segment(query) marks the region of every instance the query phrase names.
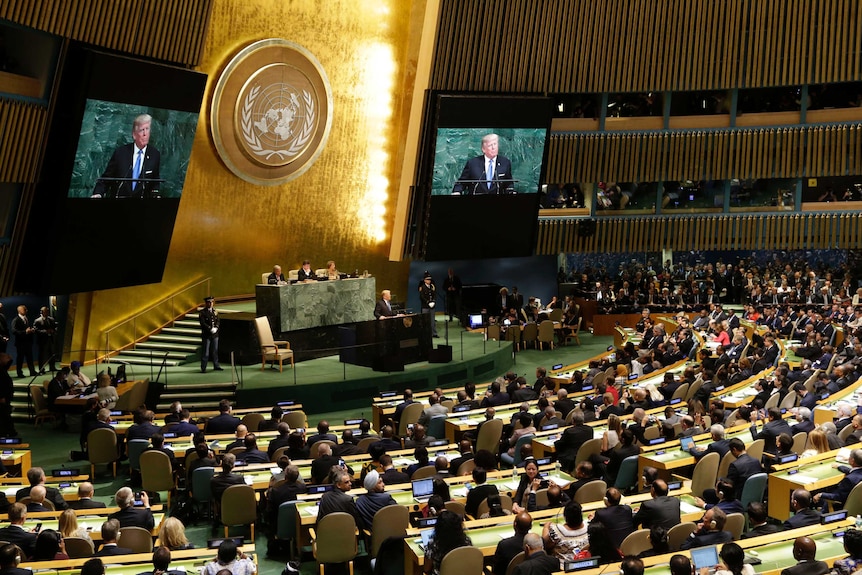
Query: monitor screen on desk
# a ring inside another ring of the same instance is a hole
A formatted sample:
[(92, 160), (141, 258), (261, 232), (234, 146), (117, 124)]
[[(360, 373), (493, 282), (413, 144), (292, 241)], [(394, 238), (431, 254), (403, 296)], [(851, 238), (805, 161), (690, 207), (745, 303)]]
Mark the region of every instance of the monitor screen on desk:
[(474, 329), (478, 327), (481, 327), (484, 323), (482, 314), (472, 314), (469, 316), (470, 328)]

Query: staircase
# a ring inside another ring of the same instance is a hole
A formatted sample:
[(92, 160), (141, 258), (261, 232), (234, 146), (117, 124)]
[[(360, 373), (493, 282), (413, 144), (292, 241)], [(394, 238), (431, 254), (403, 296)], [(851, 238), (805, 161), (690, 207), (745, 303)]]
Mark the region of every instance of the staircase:
[(172, 327), (165, 327), (147, 339), (138, 343), (132, 348), (124, 350), (107, 361), (111, 363), (154, 366), (161, 366), (163, 358), (167, 367), (175, 367), (191, 361), (199, 361), (201, 351), (201, 337), (198, 317), (198, 313), (188, 313), (181, 319), (175, 321)]

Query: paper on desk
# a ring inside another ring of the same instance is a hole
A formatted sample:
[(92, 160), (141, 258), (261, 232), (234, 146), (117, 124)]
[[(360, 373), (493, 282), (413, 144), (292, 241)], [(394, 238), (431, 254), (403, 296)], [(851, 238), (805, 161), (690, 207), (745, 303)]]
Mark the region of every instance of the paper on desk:
[(795, 482), (805, 483), (805, 484), (817, 482), (818, 478), (797, 473), (787, 477)]
[(464, 419), (459, 419), (458, 422), (460, 424), (473, 426), (474, 425), (478, 425), (482, 420), (466, 418), (462, 418)]
[(551, 476), (549, 479), (551, 480), (557, 485), (563, 489), (565, 489), (571, 482), (571, 481), (558, 476)]
[(680, 505), (681, 512), (686, 514), (693, 513), (702, 512), (703, 510), (696, 506), (681, 500)]
[(316, 517), (318, 515), (319, 507), (316, 505), (312, 505), (314, 506), (303, 507), (303, 513)]
[(252, 477), (249, 475), (245, 475), (244, 478), (244, 482), (248, 485), (253, 485), (254, 481), (253, 477)]
[(13, 487), (4, 489), (4, 492), (7, 497), (11, 495), (14, 496), (21, 487), (22, 486), (15, 486)]
[(394, 459), (393, 460), (393, 464), (397, 467), (409, 466), (410, 464), (414, 463), (414, 460), (406, 458), (396, 458)]
[(463, 498), (467, 496), (468, 492), (468, 491), (465, 487), (461, 487), (459, 488), (451, 489), (450, 492), (451, 496), (459, 498)]

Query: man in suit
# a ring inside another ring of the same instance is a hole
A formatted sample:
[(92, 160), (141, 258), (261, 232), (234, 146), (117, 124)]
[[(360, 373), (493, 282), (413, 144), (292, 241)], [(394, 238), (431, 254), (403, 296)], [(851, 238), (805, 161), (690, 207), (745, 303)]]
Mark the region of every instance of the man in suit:
[(698, 525), (698, 529), (689, 536), (680, 546), (681, 550), (691, 549), (701, 547), (726, 543), (732, 541), (732, 534), (724, 529), (727, 517), (724, 511), (718, 507), (714, 507), (707, 510), (703, 517), (703, 521)]
[(154, 526), (154, 518), (151, 510), (148, 496), (145, 490), (140, 492), (140, 501), (144, 504), (140, 507), (135, 508), (135, 493), (128, 487), (123, 487), (116, 492), (115, 497), (116, 503), (120, 510), (110, 515), (108, 519), (116, 519), (119, 523), (120, 527), (140, 527), (148, 530), (152, 530)]
[(267, 281), (268, 285), (283, 285), (287, 283), (285, 277), (282, 272), (282, 267), (279, 265), (274, 265), (272, 273), (268, 276)]
[(33, 357), (33, 345), (35, 330), (27, 316), (27, 309), (25, 305), (20, 305), (16, 308), (18, 313), (12, 321), (11, 326), (12, 333), (15, 337), (17, 376), (20, 378), (24, 377), (23, 368), (25, 358), (32, 378), (38, 374), (34, 368)]
[(829, 572), (830, 568), (825, 562), (816, 560), (816, 545), (814, 541), (808, 537), (797, 537), (794, 542), (793, 551), (793, 557), (798, 561), (797, 565), (789, 567), (781, 571), (781, 575), (823, 575)]
[[(160, 152), (153, 146), (149, 145), (152, 117), (147, 114), (141, 114), (134, 119), (132, 129), (133, 142), (116, 148), (105, 170), (95, 185), (92, 198), (147, 198), (158, 197), (160, 182), (156, 181), (160, 179)], [(121, 181), (107, 181), (106, 178), (121, 178)]]
[(605, 508), (599, 509), (595, 512), (594, 521), (599, 521), (605, 525), (617, 549), (626, 537), (634, 531), (633, 516), (631, 507), (620, 503), (622, 495), (618, 489), (611, 487), (606, 492), (604, 500)]
[(317, 423), (317, 433), (308, 437), (306, 442), (309, 447), (320, 441), (331, 441), (337, 444), (337, 439), (336, 435), (330, 432), (330, 427), (328, 421), (322, 420)]
[(199, 429), (196, 425), (190, 422), (190, 413), (188, 409), (183, 408), (179, 415), (180, 421), (173, 426), (170, 431), (179, 437), (184, 436), (192, 436), (198, 433)]
[(718, 453), (721, 460), (729, 450), (729, 440), (725, 439), (725, 427), (719, 423), (715, 423), (710, 427), (711, 441), (709, 445), (705, 448), (691, 447), (690, 452), (698, 461), (707, 454), (713, 452)]
[(776, 406), (767, 410), (767, 415), (768, 419), (759, 433), (756, 429), (757, 418), (759, 417), (759, 410), (752, 411), (751, 418), (752, 425), (750, 427), (751, 436), (753, 441), (763, 438), (765, 442), (764, 451), (773, 454), (777, 453), (776, 439), (782, 432), (792, 436), (792, 432), (790, 426), (782, 417), (781, 411)]
[(391, 294), (390, 290), (383, 290), (381, 293), (381, 299), (377, 301), (373, 312), (376, 319), (384, 319), (388, 317), (393, 317), (397, 315), (395, 311), (393, 310), (391, 302)]
[(795, 425), (791, 426), (791, 432), (794, 436), (797, 433), (803, 432), (807, 433), (815, 429), (815, 426), (812, 420), (812, 413), (810, 409), (806, 407), (798, 407), (796, 413), (795, 418), (797, 422)]
[(651, 489), (652, 499), (644, 502), (632, 518), (633, 528), (643, 524), (643, 528), (650, 528), (655, 525), (660, 525), (668, 530), (675, 525), (680, 524), (680, 503), (678, 498), (668, 496), (668, 485), (663, 479), (656, 479), (652, 484)]
[(384, 453), (379, 459), (380, 466), (383, 471), (381, 475), (385, 485), (389, 485), (407, 483), (410, 481), (410, 477), (405, 473), (397, 470), (394, 466), (392, 458), (390, 455)]
[[(813, 499), (816, 504), (823, 500), (823, 505), (822, 512), (828, 512), (826, 501), (832, 501), (836, 503), (836, 507), (843, 507), (851, 491), (862, 479), (862, 449), (852, 449), (849, 459), (851, 467), (843, 466), (837, 468), (845, 474), (845, 476), (832, 491), (826, 491), (816, 494)], [(857, 415), (854, 419), (854, 426), (856, 423), (856, 418), (862, 418), (862, 416)]]
[(331, 468), (339, 464), (339, 459), (332, 455), (332, 449), (330, 445), (325, 443), (318, 446), (318, 454), (312, 463), (311, 468), (311, 478), (313, 483), (318, 484), (324, 483), (329, 476)]
[(47, 512), (52, 510), (44, 505), (46, 493), (45, 486), (43, 485), (36, 485), (31, 489), (30, 496), (30, 501), (27, 505), (27, 513)]
[(584, 414), (582, 410), (576, 409), (572, 417), (572, 426), (564, 430), (560, 438), (555, 443), (556, 454), (563, 470), (569, 472), (572, 468), (579, 449), (585, 442), (593, 438), (593, 428), (584, 424)]
[(476, 467), (471, 474), (476, 485), (468, 492), (465, 507), (466, 514), (478, 519), (478, 510), (480, 503), (492, 495), (497, 495), (499, 492), (496, 485), (487, 484), (487, 473), (485, 469), (481, 467)]
[(279, 422), (277, 427), (278, 435), (269, 443), (267, 451), (268, 456), (272, 458), (275, 453), (279, 448), (288, 446), (290, 433), (290, 426), (285, 422)]
[(780, 526), (767, 522), (768, 514), (765, 504), (761, 502), (749, 502), (747, 510), (749, 516), (750, 530), (742, 535), (743, 539), (775, 533), (783, 530)]
[(532, 528), (532, 517), (525, 510), (516, 515), (513, 523), (514, 531), (514, 535), (510, 537), (502, 539), (497, 545), (492, 563), (494, 575), (505, 575), (508, 566), (512, 559), (523, 550), (523, 541), (526, 534), (530, 532)]
[(727, 478), (731, 480), (736, 489), (736, 499), (740, 498), (744, 484), (751, 476), (764, 472), (761, 463), (747, 454), (745, 450), (745, 444), (738, 438), (733, 438), (728, 443), (730, 451), (736, 458), (730, 465), (728, 471)]
[(78, 500), (69, 502), (69, 508), (77, 510), (86, 509), (91, 509), (106, 508), (106, 503), (94, 500), (93, 501), (94, 489), (93, 484), (89, 482), (80, 482), (78, 488)]
[(315, 271), (311, 267), (310, 260), (305, 259), (307, 260), (303, 260), (301, 267), (298, 271), (298, 281), (317, 281), (318, 277), (317, 278)]
[(810, 508), (811, 498), (811, 493), (801, 488), (793, 491), (791, 499), (791, 510), (795, 513), (783, 523), (784, 529), (790, 529), (819, 524), (821, 517), (820, 512)]
[(218, 346), (220, 323), (218, 312), (214, 309), (214, 299), (211, 295), (205, 298), (205, 306), (199, 313), (199, 320), (201, 331), (202, 350), (201, 363), (201, 372), (205, 373), (209, 359), (211, 358), (213, 363), (213, 370), (218, 371), (224, 370), (219, 366), (218, 350)]
[[(31, 467), (27, 472), (27, 476), (30, 486), (16, 491), (16, 501), (19, 501), (25, 497), (29, 497), (31, 489), (37, 485), (44, 485), (46, 479), (44, 471), (41, 467)], [(68, 505), (65, 501), (62, 495), (55, 487), (46, 487), (46, 498), (52, 502), (56, 511), (61, 511), (67, 509)]]
[(525, 556), (524, 561), (515, 568), (513, 575), (550, 575), (560, 570), (560, 563), (557, 557), (548, 555), (544, 549), (544, 544), (541, 536), (535, 533), (529, 533), (524, 536), (523, 545), (523, 549)]
[(464, 463), (473, 459), (474, 456), (472, 444), (468, 439), (461, 439), (459, 446), (459, 456), (450, 462), (450, 468), (456, 473), (460, 466)]
[(123, 548), (118, 546), (118, 541), (120, 534), (120, 523), (115, 519), (109, 519), (102, 524), (101, 528), (101, 532), (103, 543), (102, 548), (93, 556), (100, 557), (122, 555), (131, 554), (133, 551), (129, 548)]
[(49, 309), (46, 305), (40, 308), (40, 316), (33, 323), (33, 327), (35, 331), (36, 341), (38, 353), (37, 356), (40, 373), (45, 373), (46, 363), (52, 372), (56, 371), (55, 364), (57, 360), (55, 346), (55, 338), (57, 326), (55, 319), (49, 315)]
[(218, 403), (219, 415), (212, 418), (208, 421), (206, 428), (207, 434), (221, 434), (234, 433), (241, 422), (239, 419), (231, 415), (231, 405), (228, 399), (223, 399)]
[(334, 488), (323, 495), (320, 501), (318, 515), (318, 521), (330, 513), (339, 512), (343, 512), (347, 513), (353, 517), (358, 528), (363, 523), (352, 496), (347, 493), (352, 487), (351, 477), (348, 472), (340, 468), (336, 468), (332, 473), (331, 477)]
[(130, 441), (134, 439), (144, 439), (148, 440), (152, 438), (152, 436), (159, 432), (159, 427), (154, 424), (155, 416), (154, 412), (150, 410), (146, 410), (141, 415), (141, 421), (129, 427), (126, 433), (126, 439)]
[(267, 514), (270, 519), (272, 525), (276, 525), (279, 506), (284, 502), (296, 500), (298, 495), (306, 493), (307, 489), (305, 483), (301, 478), (299, 468), (294, 465), (288, 465), (284, 471), (284, 479), (286, 480), (276, 487), (271, 488), (268, 493), (267, 499)]
[(499, 154), (499, 138), (497, 134), (487, 134), (482, 139), (482, 155), (469, 159), (466, 163), (458, 180), (453, 187), (453, 194), (473, 195), (510, 193), (514, 191), (514, 185), (512, 181), (512, 174), (511, 163), (509, 159)]
[(211, 500), (215, 503), (217, 507), (220, 506), (222, 496), (227, 488), (234, 485), (241, 485), (245, 483), (242, 475), (231, 472), (236, 462), (236, 458), (234, 454), (228, 453), (222, 457), (222, 471), (216, 474), (211, 478), (210, 483), (212, 498)]
[(0, 535), (3, 541), (14, 544), (21, 548), (26, 556), (32, 556), (35, 549), (35, 545), (37, 534), (28, 530), (24, 526), (27, 514), (26, 506), (20, 502), (12, 505), (9, 510), (8, 517), (10, 524), (6, 527), (0, 528)]
[(576, 407), (575, 402), (567, 397), (568, 393), (565, 389), (561, 388), (557, 393), (558, 400), (554, 404), (555, 411), (559, 411), (564, 420), (572, 410)]
[(427, 426), (433, 417), (440, 415), (445, 415), (449, 412), (448, 408), (440, 403), (440, 399), (436, 394), (432, 394), (428, 397), (429, 407), (424, 409), (422, 413), (419, 417), (417, 423)]

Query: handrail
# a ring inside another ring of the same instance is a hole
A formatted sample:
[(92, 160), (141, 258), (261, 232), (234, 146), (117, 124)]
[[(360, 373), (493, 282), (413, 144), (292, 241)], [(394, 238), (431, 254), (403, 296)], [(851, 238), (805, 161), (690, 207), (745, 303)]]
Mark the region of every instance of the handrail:
[[(149, 336), (151, 332), (138, 334), (138, 320), (143, 316), (155, 310), (168, 311), (164, 309), (165, 304), (170, 304), (169, 316), (171, 320), (163, 325), (163, 327), (173, 322), (182, 314), (186, 313), (187, 309), (177, 311), (175, 304), (176, 299), (186, 294), (190, 291), (202, 285), (206, 285), (206, 294), (210, 294), (210, 287), (211, 277), (206, 277), (175, 292), (158, 301), (147, 308), (120, 322), (104, 330), (106, 357), (125, 348), (136, 344)], [(127, 328), (131, 323), (133, 335), (131, 341), (122, 344), (116, 349), (112, 349), (110, 342), (112, 333), (122, 328)]]

